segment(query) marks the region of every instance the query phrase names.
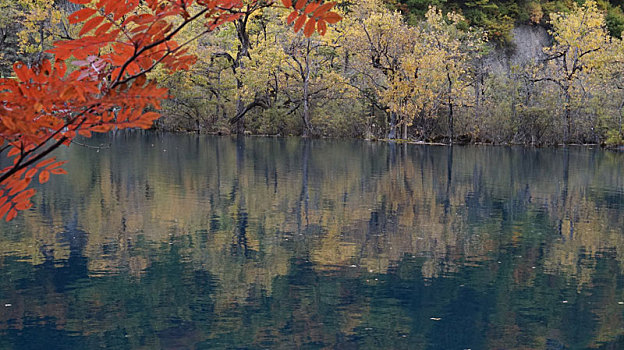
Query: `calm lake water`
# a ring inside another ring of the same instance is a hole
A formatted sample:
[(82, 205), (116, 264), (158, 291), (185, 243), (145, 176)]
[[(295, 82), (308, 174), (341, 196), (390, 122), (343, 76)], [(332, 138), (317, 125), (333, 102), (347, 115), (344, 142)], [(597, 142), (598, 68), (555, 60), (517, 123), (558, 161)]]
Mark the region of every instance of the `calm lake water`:
[(76, 145), (57, 154), (69, 162), (69, 176), (56, 176), (37, 193), (35, 207), (9, 224), (0, 224), (0, 349), (552, 349), (624, 349), (624, 155), (591, 149), (533, 149), (490, 147), (438, 147), (349, 141), (218, 137), (127, 133), (86, 140), (91, 145), (114, 143), (101, 151)]

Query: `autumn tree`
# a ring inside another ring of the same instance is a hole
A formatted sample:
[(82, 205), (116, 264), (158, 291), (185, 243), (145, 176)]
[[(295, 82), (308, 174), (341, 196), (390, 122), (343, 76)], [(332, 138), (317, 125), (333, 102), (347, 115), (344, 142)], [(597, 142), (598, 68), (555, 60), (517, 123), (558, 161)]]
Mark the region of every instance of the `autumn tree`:
[[(113, 129), (134, 128), (149, 128), (159, 116), (160, 101), (168, 96), (168, 90), (158, 87), (155, 81), (148, 79), (147, 74), (160, 65), (170, 72), (187, 69), (196, 61), (196, 57), (188, 53), (188, 43), (226, 23), (236, 21), (244, 16), (244, 9), (251, 2), (239, 0), (187, 0), (171, 1), (149, 0), (97, 0), (72, 0), (73, 3), (86, 6), (69, 16), (70, 24), (83, 23), (77, 38), (57, 42), (49, 52), (55, 59), (43, 59), (39, 64), (31, 66), (19, 62), (14, 65), (15, 79), (0, 79), (0, 152), (11, 163), (0, 171), (0, 216), (6, 215), (6, 220), (14, 219), (18, 211), (31, 207), (30, 199), (35, 193), (34, 189), (27, 189), (35, 175), (42, 184), (48, 181), (50, 174), (64, 174), (63, 163), (47, 156), (60, 146), (69, 144), (79, 135), (88, 137), (94, 132), (106, 132)], [(292, 10), (291, 17), (296, 18), (295, 31), (305, 27), (304, 34), (310, 36), (317, 30), (323, 33), (327, 30), (327, 17), (333, 18), (332, 4), (320, 5), (300, 0), (294, 5), (288, 0), (281, 3)], [(201, 31), (185, 42), (178, 42), (174, 40), (190, 23), (201, 20), (204, 24)], [(77, 68), (68, 70), (67, 61)]]
[(553, 45), (544, 49), (547, 56), (543, 73), (538, 75), (534, 80), (538, 82), (549, 82), (557, 86), (562, 96), (561, 107), (561, 123), (563, 130), (563, 143), (568, 143), (572, 140), (575, 124), (573, 118), (574, 106), (578, 104), (585, 96), (586, 91), (584, 85), (591, 74), (608, 64), (612, 57), (606, 54), (612, 40), (607, 31), (604, 14), (599, 10), (595, 1), (588, 1), (580, 6), (575, 4), (572, 11), (568, 14), (558, 13), (551, 15), (552, 34), (554, 41)]
[(400, 71), (402, 58), (409, 55), (415, 44), (415, 38), (414, 29), (406, 24), (401, 14), (388, 10), (380, 0), (363, 0), (350, 8), (351, 14), (345, 19), (348, 29), (345, 45), (347, 49), (347, 53), (350, 57), (349, 66), (352, 84), (366, 95), (372, 104), (378, 105), (381, 109), (389, 111), (390, 117), (390, 130), (387, 136), (391, 139), (396, 137), (397, 124), (405, 124), (409, 122), (404, 118), (398, 121), (396, 110), (391, 108), (382, 102), (382, 96), (389, 94), (390, 83)]
[(430, 118), (436, 118), (445, 107), (448, 114), (449, 138), (453, 140), (454, 108), (465, 100), (466, 90), (470, 81), (468, 71), (471, 58), (478, 54), (484, 43), (483, 34), (466, 27), (464, 17), (454, 13), (445, 14), (432, 6), (426, 14), (426, 20), (412, 26), (406, 24), (402, 16), (385, 8), (381, 2), (373, 0), (367, 0), (353, 7), (351, 16), (345, 18), (349, 26), (349, 33), (346, 40), (349, 54), (354, 58), (350, 60), (350, 67), (355, 73), (352, 81), (359, 86), (360, 91), (375, 90), (376, 102), (390, 113), (390, 129), (389, 138), (394, 137), (397, 124), (402, 128), (402, 139), (408, 139), (408, 129), (418, 116), (421, 125), (420, 136), (427, 134), (424, 125)]
[(213, 57), (219, 57), (227, 60), (236, 80), (236, 87), (238, 92), (236, 100), (236, 109), (235, 114), (230, 120), (231, 124), (236, 124), (236, 132), (241, 135), (245, 130), (244, 122), (244, 116), (248, 110), (258, 102), (255, 100), (246, 105), (240, 92), (243, 88), (243, 83), (240, 78), (239, 71), (243, 66), (243, 62), (244, 58), (250, 58), (250, 51), (252, 44), (249, 35), (249, 23), (251, 19), (264, 9), (270, 7), (273, 3), (266, 1), (256, 1), (245, 5), (241, 10), (241, 16), (232, 23), (236, 35), (236, 39), (234, 52), (223, 51), (213, 53)]

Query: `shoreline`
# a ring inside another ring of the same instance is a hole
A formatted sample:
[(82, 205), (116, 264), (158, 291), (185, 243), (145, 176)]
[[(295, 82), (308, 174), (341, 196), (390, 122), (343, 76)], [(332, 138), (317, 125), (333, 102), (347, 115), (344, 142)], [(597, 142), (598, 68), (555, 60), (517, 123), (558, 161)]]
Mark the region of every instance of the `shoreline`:
[[(504, 143), (482, 142), (465, 142), (449, 144), (450, 143), (424, 141), (405, 139), (369, 138), (333, 137), (321, 136), (316, 137), (306, 137), (309, 139), (346, 140), (359, 140), (371, 142), (378, 142), (415, 145), (438, 146), (483, 146), (506, 147), (517, 147), (541, 149), (542, 148), (556, 148), (577, 147), (590, 148), (594, 147), (615, 152), (624, 152), (624, 145), (610, 146), (603, 144), (592, 143), (586, 144), (573, 143), (567, 144), (561, 143), (540, 145), (520, 143)], [(199, 135), (239, 137), (255, 137), (278, 138), (298, 138), (302, 139), (306, 138), (300, 135), (288, 135), (250, 134), (247, 133), (243, 135), (235, 134), (230, 134), (218, 132), (207, 132), (199, 133), (191, 131), (181, 131), (158, 129), (148, 129), (148, 131), (176, 134)]]

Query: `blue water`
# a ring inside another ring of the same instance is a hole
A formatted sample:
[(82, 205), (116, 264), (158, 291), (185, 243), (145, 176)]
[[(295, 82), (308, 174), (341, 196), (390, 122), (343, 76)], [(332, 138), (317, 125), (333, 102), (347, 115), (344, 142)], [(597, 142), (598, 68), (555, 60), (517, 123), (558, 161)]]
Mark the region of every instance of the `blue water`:
[(493, 147), (438, 147), (349, 141), (266, 138), (239, 138), (122, 132), (85, 141), (99, 150), (75, 145), (57, 154), (68, 162), (69, 175), (54, 177), (36, 194), (34, 207), (10, 223), (0, 223), (0, 349), (559, 349), (624, 349), (624, 155), (588, 148), (540, 149)]

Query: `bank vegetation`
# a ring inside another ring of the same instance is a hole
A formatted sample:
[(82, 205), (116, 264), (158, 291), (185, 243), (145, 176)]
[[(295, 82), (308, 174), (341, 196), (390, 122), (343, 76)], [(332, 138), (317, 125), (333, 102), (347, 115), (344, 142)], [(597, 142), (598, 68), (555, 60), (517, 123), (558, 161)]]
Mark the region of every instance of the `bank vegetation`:
[[(165, 116), (156, 122), (155, 128), (174, 131), (227, 134), (296, 135), (316, 137), (350, 137), (374, 139), (398, 139), (427, 142), (552, 145), (566, 143), (617, 145), (623, 144), (622, 115), (624, 107), (624, 50), (613, 8), (593, 1), (552, 8), (546, 17), (540, 4), (525, 4), (529, 25), (547, 30), (550, 43), (526, 60), (507, 62), (502, 69), (492, 63), (501, 52), (513, 52), (512, 29), (497, 30), (494, 22), (480, 23), (474, 12), (464, 9), (468, 4), (439, 4), (429, 1), (416, 4), (389, 3), (378, 0), (362, 0), (354, 2), (341, 1), (336, 5), (344, 19), (323, 36), (316, 34), (308, 38), (290, 29), (283, 12), (264, 3), (249, 5), (239, 20), (197, 40), (191, 50), (200, 59), (190, 70), (169, 75), (158, 71), (152, 73), (162, 84), (171, 89), (172, 97), (163, 104)], [(6, 76), (13, 61), (21, 59), (31, 63), (41, 59), (54, 41), (76, 35), (66, 18), (73, 5), (64, 1), (36, 0), (0, 0), (0, 72)], [(487, 1), (476, 7), (482, 11), (494, 11)], [(194, 32), (192, 27), (183, 34), (191, 38)]]

